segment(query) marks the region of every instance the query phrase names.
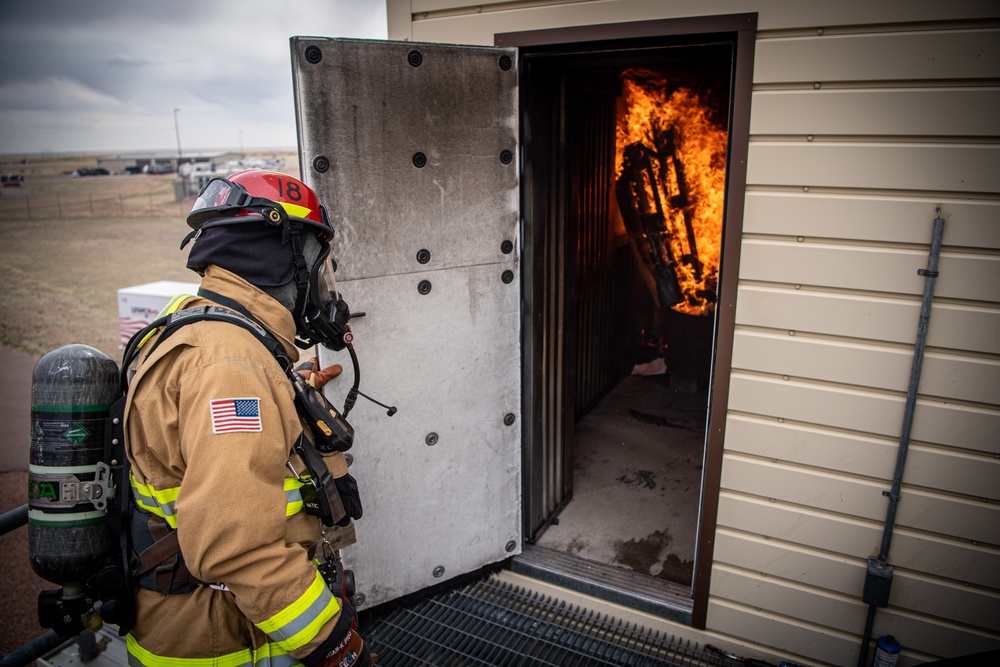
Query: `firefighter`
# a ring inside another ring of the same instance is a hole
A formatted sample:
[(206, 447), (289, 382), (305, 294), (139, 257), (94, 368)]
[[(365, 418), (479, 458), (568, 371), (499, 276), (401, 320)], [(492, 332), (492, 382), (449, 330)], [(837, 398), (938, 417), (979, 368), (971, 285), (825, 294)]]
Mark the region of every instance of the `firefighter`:
[[(367, 666), (373, 664), (370, 651), (356, 631), (355, 611), (343, 594), (335, 595), (325, 581), (320, 559), (362, 513), (356, 486), (339, 451), (324, 457), (349, 516), (334, 525), (307, 511), (308, 464), (293, 452), (293, 443), (314, 439), (295, 408), (293, 385), (273, 354), (245, 329), (222, 321), (198, 321), (180, 328), (140, 357), (130, 386), (125, 423), (134, 507), (131, 522), (132, 552), (149, 554), (176, 539), (171, 555), (154, 559), (155, 567), (137, 572), (135, 621), (127, 638), (130, 665), (184, 667), (205, 664), (247, 665)], [(334, 231), (314, 191), (296, 178), (272, 171), (246, 170), (207, 184), (187, 218), (193, 241), (186, 266), (202, 276), (199, 293), (178, 303), (181, 310), (213, 305), (237, 312), (263, 327), (295, 362), (300, 348), (321, 344), (342, 350), (345, 327), (337, 313), (330, 242)], [(326, 370), (326, 377), (338, 374), (338, 367)]]

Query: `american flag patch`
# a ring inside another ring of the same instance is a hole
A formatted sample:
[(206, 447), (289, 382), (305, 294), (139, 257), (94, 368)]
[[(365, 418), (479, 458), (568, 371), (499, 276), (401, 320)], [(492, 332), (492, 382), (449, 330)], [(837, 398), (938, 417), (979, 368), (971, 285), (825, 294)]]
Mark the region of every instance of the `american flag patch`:
[(227, 398), (211, 400), (210, 405), (213, 433), (217, 434), (233, 432), (262, 432), (259, 398)]

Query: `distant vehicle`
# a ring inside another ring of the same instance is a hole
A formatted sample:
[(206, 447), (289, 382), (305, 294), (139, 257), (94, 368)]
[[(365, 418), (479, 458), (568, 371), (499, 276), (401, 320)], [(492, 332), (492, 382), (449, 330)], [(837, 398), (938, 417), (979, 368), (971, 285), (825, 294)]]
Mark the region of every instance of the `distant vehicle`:
[(141, 167), (133, 165), (129, 166), (125, 166), (123, 169), (123, 173), (131, 175), (143, 173)]
[(73, 177), (91, 176), (108, 175), (111, 173), (107, 169), (100, 167), (96, 167), (94, 168), (80, 168), (71, 173)]
[(21, 187), (25, 178), (21, 175), (8, 174), (0, 176), (0, 180), (3, 187)]
[(173, 169), (172, 165), (168, 163), (155, 163), (146, 165), (142, 169), (143, 173), (150, 174), (165, 174), (172, 173)]

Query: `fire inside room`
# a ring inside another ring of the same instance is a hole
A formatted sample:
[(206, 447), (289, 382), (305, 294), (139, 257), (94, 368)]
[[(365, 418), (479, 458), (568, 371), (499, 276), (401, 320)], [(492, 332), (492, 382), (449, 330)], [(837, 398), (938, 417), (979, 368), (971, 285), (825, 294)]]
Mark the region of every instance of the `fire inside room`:
[(626, 587), (671, 586), (690, 598), (695, 559), (711, 386), (725, 206), (727, 148), (735, 56), (733, 40), (700, 35), (522, 48), (523, 211), (526, 223), (526, 411), (532, 418), (526, 453), (526, 536), (538, 551), (601, 564), (636, 575)]

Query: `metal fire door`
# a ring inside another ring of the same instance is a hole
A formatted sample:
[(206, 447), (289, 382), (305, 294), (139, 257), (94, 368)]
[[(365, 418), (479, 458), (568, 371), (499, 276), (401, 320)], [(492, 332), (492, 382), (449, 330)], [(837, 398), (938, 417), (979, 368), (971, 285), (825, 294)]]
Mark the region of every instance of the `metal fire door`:
[[(327, 205), (337, 235), (333, 244), (339, 289), (353, 311), (365, 314), (351, 322), (361, 369), (360, 391), (399, 410), (394, 414), (361, 397), (348, 418), (357, 431), (350, 469), (360, 486), (365, 515), (356, 524), (358, 543), (344, 550), (345, 562), (354, 570), (365, 609), (513, 556), (521, 551), (521, 395), (517, 63), (514, 49), (317, 38), (293, 38), (291, 48), (302, 175)], [(326, 393), (339, 406), (352, 379), (348, 355), (321, 350), (321, 363), (342, 363), (346, 371)]]

